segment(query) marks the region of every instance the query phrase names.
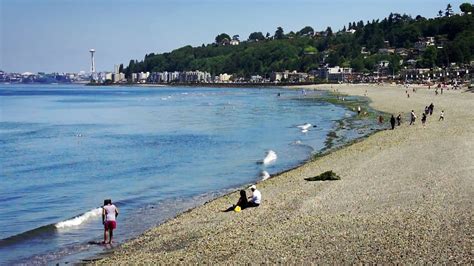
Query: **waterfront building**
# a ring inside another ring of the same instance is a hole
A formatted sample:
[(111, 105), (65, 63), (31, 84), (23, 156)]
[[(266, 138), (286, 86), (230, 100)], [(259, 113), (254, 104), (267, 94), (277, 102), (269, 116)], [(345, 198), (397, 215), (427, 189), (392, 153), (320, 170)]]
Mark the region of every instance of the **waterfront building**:
[(320, 68), (320, 72), (319, 76), (323, 79), (325, 79), (329, 81), (345, 81), (349, 78), (352, 73), (352, 68), (342, 68), (338, 66), (334, 66), (336, 67), (324, 67)]
[(231, 81), (232, 75), (226, 74), (228, 73), (224, 73), (217, 76), (217, 82), (224, 83), (232, 82)]

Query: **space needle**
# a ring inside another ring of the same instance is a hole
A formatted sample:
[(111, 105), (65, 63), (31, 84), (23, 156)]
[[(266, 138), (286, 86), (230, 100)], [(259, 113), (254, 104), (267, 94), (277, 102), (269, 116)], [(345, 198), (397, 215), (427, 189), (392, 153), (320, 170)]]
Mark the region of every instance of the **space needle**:
[(95, 64), (94, 57), (95, 49), (90, 49), (89, 51), (91, 54), (91, 73), (95, 73)]

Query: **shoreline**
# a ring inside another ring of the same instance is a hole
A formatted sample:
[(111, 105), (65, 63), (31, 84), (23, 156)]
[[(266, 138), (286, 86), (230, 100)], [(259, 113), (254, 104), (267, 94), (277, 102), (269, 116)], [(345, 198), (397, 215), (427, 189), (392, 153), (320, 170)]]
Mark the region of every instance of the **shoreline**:
[[(224, 202), (234, 201), (238, 198), (235, 192), (217, 198), (200, 206), (183, 213), (159, 226), (149, 230), (140, 236), (125, 243), (111, 254), (103, 258), (99, 263), (155, 262), (175, 263), (208, 261), (216, 263), (221, 262), (289, 262), (293, 261), (346, 262), (414, 262), (416, 257), (410, 252), (403, 257), (395, 256), (401, 252), (389, 252), (382, 256), (377, 256), (377, 252), (370, 252), (365, 256), (356, 256), (348, 254), (344, 256), (333, 256), (334, 251), (325, 255), (316, 243), (324, 243), (333, 247), (338, 247), (336, 242), (343, 243), (348, 248), (357, 254), (360, 250), (354, 248), (347, 239), (358, 235), (359, 230), (351, 231), (353, 227), (362, 226), (357, 219), (352, 219), (347, 215), (352, 213), (352, 209), (345, 209), (341, 200), (333, 197), (336, 195), (357, 194), (346, 187), (345, 183), (353, 183), (354, 187), (360, 186), (364, 188), (375, 184), (366, 184), (348, 174), (357, 175), (358, 172), (343, 165), (349, 160), (355, 160), (352, 164), (359, 172), (363, 172), (360, 166), (366, 162), (353, 158), (354, 152), (364, 158), (375, 152), (381, 152), (382, 148), (394, 148), (391, 144), (379, 143), (380, 139), (384, 141), (391, 140), (391, 133), (397, 133), (397, 140), (404, 150), (410, 150), (410, 145), (406, 145), (406, 134), (411, 138), (415, 136), (421, 125), (414, 127), (407, 127), (406, 123), (394, 131), (386, 130), (372, 134), (367, 138), (351, 143), (314, 159), (294, 169), (289, 170), (262, 182), (258, 182), (264, 197), (264, 204), (258, 208), (244, 211), (238, 214), (222, 214), (216, 211), (225, 207)], [(362, 85), (345, 85), (334, 85), (343, 92), (352, 95), (362, 96), (365, 90), (371, 90), (368, 94), (369, 99), (372, 93), (380, 94), (377, 90), (398, 90), (401, 95), (401, 101), (405, 101), (403, 91), (395, 86), (381, 87)], [(324, 169), (340, 168), (335, 171), (342, 176), (342, 181), (328, 182), (321, 182), (314, 184), (302, 181), (303, 177), (319, 173)], [(393, 203), (388, 205), (389, 209), (398, 210), (403, 215), (413, 216), (403, 211), (403, 204), (397, 204), (406, 199), (399, 198), (394, 195), (398, 201), (392, 202), (381, 195), (371, 195), (375, 198), (382, 197), (382, 201), (376, 201), (370, 210), (357, 215), (373, 215), (373, 208), (377, 215), (388, 215), (380, 210), (381, 204), (387, 201)], [(328, 226), (338, 234), (332, 235), (340, 241), (331, 241), (326, 234), (319, 234), (318, 230), (309, 234), (309, 239), (299, 232), (311, 231), (312, 227), (308, 221), (318, 224), (328, 224), (335, 219), (336, 228)], [(383, 101), (383, 92), (368, 103), (376, 110), (393, 112), (395, 108), (400, 108), (392, 101)], [(430, 256), (422, 256), (420, 261), (445, 262), (451, 261), (466, 262), (470, 259), (466, 249), (461, 248), (455, 255), (444, 259), (430, 259)], [(263, 248), (248, 249), (248, 244), (254, 242), (252, 238), (239, 232), (245, 232), (245, 228), (250, 229), (262, 239), (257, 241)], [(302, 255), (290, 252), (295, 247), (287, 247), (296, 243), (304, 245)], [(370, 232), (390, 231), (390, 228), (385, 228), (376, 223)], [(291, 234), (278, 235), (276, 228), (298, 233), (296, 238)], [(340, 165), (323, 167), (321, 164), (331, 160), (335, 162), (345, 162)], [(378, 190), (394, 190), (382, 184), (374, 187), (377, 194), (382, 193)], [(268, 228), (254, 217), (266, 218), (266, 223), (272, 223), (274, 227)], [(373, 241), (362, 241), (362, 251), (375, 242)], [(231, 252), (236, 245), (246, 251), (235, 254)], [(334, 199), (334, 204), (324, 204), (324, 197)], [(381, 243), (379, 248), (386, 249), (395, 245)], [(283, 185), (298, 185), (297, 193), (289, 187)], [(321, 85), (304, 87), (310, 89), (321, 89)], [(467, 180), (467, 188), (472, 187), (472, 177)], [(287, 196), (298, 194), (301, 198), (283, 197), (279, 194)], [(335, 217), (332, 211), (339, 212), (345, 215)], [(262, 240), (272, 240), (273, 244), (267, 247), (267, 243)], [(436, 258), (436, 254), (440, 254), (439, 251), (429, 253), (432, 257)], [(278, 223), (283, 218), (293, 223)], [(374, 162), (381, 163), (376, 157), (369, 156)], [(393, 178), (383, 178), (387, 182), (394, 182)], [(392, 151), (391, 157), (397, 157), (397, 151)], [(194, 224), (201, 224), (204, 228), (195, 228)], [(373, 142), (380, 146), (380, 150), (373, 147)], [(473, 212), (462, 210), (469, 217)], [(223, 229), (218, 231), (219, 239), (214, 234), (216, 229)], [(362, 180), (368, 181), (364, 175), (358, 175)], [(341, 193), (337, 194), (329, 193), (335, 189)], [(318, 204), (314, 204), (314, 196), (319, 199)], [(346, 227), (349, 222), (356, 222), (353, 226)], [(381, 172), (377, 168), (367, 172)], [(467, 134), (472, 133), (468, 123)], [(461, 114), (463, 110), (457, 109), (455, 113)], [(472, 191), (468, 190), (466, 195), (472, 195)], [(468, 165), (473, 159), (467, 158)], [(306, 215), (313, 212), (315, 217)], [(467, 245), (466, 241), (461, 241), (462, 245)], [(348, 230), (353, 234), (342, 233)], [(419, 101), (415, 101), (414, 105), (419, 105)], [(358, 237), (352, 240), (358, 243)], [(403, 189), (396, 192), (403, 194)], [(387, 94), (395, 94), (391, 91), (388, 91)], [(427, 94), (425, 90), (419, 93)], [(403, 182), (409, 182), (404, 177)], [(473, 203), (468, 198), (467, 203)], [(463, 102), (469, 107), (470, 103)], [(375, 221), (380, 217), (374, 216)], [(470, 155), (464, 151), (463, 155)], [(402, 169), (402, 173), (409, 170)], [(294, 208), (298, 206), (308, 208)], [(356, 202), (361, 201), (354, 197)], [(302, 85), (295, 88), (301, 89)], [(461, 118), (466, 118), (465, 113)], [(341, 232), (341, 227), (346, 229)], [(354, 207), (360, 207), (357, 203)], [(311, 192), (316, 193), (313, 197)], [(386, 219), (391, 220), (389, 215)]]
[[(330, 103), (338, 106), (342, 106), (348, 110), (355, 112), (355, 109), (350, 107), (360, 105), (368, 114), (362, 119), (366, 120), (364, 124), (356, 126), (349, 122), (358, 116), (356, 115), (349, 117), (343, 117), (337, 121), (337, 127), (330, 130), (326, 138), (326, 142), (330, 138), (329, 134), (333, 133), (338, 135), (340, 131), (349, 129), (349, 131), (363, 131), (362, 135), (348, 139), (335, 137), (331, 142), (326, 144), (320, 151), (311, 153), (305, 160), (299, 162), (291, 167), (272, 174), (268, 179), (273, 178), (294, 170), (314, 160), (318, 157), (324, 156), (330, 153), (348, 146), (363, 140), (381, 130), (386, 130), (383, 128), (378, 128), (377, 122), (371, 120), (370, 114), (380, 114), (381, 112), (369, 107), (370, 99), (358, 96), (354, 99), (346, 101), (336, 100), (336, 94), (328, 90), (320, 90), (326, 93), (323, 97), (309, 95), (301, 100), (310, 100), (315, 99)], [(251, 184), (246, 183), (238, 187), (222, 189), (214, 192), (217, 196), (211, 198), (196, 206), (190, 208), (178, 213), (174, 216), (165, 220), (154, 227), (158, 227), (170, 221), (178, 218), (178, 217), (204, 205), (223, 197), (226, 197), (239, 192), (239, 190), (247, 187)], [(140, 237), (146, 232), (154, 228), (153, 226), (137, 236), (127, 240), (116, 247), (112, 249), (81, 260), (80, 262), (94, 262), (106, 258), (112, 254), (115, 249), (126, 243), (134, 240)], [(292, 88), (286, 86), (280, 87), (264, 87), (266, 88), (277, 89), (275, 88), (286, 89), (301, 88), (301, 86), (295, 86)], [(268, 180), (257, 179), (253, 184), (257, 184)], [(348, 127), (340, 127), (345, 124)]]

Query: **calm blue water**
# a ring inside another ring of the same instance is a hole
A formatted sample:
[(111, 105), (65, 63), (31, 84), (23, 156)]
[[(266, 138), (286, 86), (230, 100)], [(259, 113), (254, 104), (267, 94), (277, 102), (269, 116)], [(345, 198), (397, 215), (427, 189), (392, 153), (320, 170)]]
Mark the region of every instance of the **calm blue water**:
[[(169, 218), (184, 210), (202, 203), (218, 195), (259, 180), (263, 170), (273, 174), (300, 164), (314, 152), (323, 148), (327, 133), (334, 128), (337, 120), (354, 114), (349, 110), (319, 100), (308, 100), (301, 92), (278, 89), (193, 88), (162, 87), (156, 88), (16, 85), (0, 85), (0, 240), (0, 264), (23, 263), (45, 263), (71, 261), (104, 251), (105, 247), (88, 243), (101, 240), (102, 234), (101, 218), (94, 209), (100, 206), (105, 198), (112, 198), (120, 210), (115, 241), (120, 243)], [(270, 165), (257, 164), (269, 149), (275, 151), (279, 158)], [(296, 126), (307, 122), (317, 126), (303, 134)]]

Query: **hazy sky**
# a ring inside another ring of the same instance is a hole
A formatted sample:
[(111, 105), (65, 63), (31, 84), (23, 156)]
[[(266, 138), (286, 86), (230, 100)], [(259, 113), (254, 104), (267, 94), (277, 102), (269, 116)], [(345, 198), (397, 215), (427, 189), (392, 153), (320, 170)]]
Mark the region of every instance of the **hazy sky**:
[(96, 48), (96, 67), (98, 71), (113, 70), (113, 65), (123, 63), (127, 66), (130, 59), (142, 60), (146, 53), (157, 53), (166, 52), (188, 44), (195, 46), (213, 42), (216, 35), (223, 32), (233, 35), (238, 33), (245, 40), (250, 33), (256, 31), (269, 32), (273, 35), (278, 26), (282, 26), (285, 32), (297, 31), (307, 25), (311, 26), (317, 30), (324, 30), (329, 25), (335, 31), (352, 21), (369, 20), (386, 17), (390, 12), (404, 13), (416, 16), (434, 17), (440, 9), (444, 10), (447, 4), (451, 3), (455, 12), (459, 12), (459, 5), (470, 0), (452, 1), (436, 0), (285, 0), (94, 0), (0, 0), (0, 69), (10, 72), (74, 72), (90, 70), (89, 48)]

